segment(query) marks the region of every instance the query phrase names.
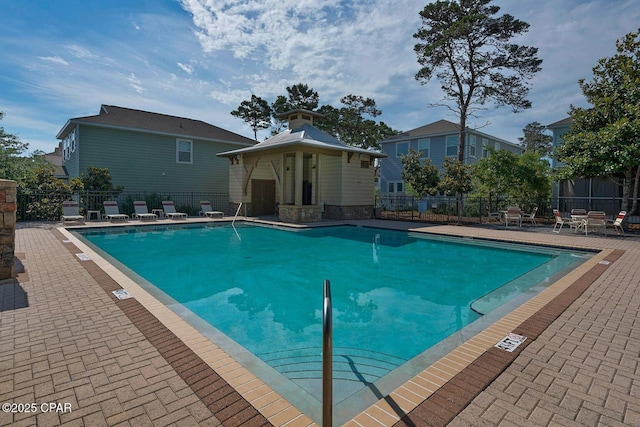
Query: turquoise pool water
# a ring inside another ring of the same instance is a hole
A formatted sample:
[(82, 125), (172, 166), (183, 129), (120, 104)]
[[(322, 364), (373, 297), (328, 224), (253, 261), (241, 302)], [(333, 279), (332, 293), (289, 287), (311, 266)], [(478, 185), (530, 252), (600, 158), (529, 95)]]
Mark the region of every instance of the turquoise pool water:
[(390, 373), (523, 291), (549, 281), (551, 277), (584, 261), (589, 255), (528, 246), (489, 243), (476, 240), (432, 237), (422, 234), (348, 226), (295, 230), (249, 225), (217, 225), (122, 228), (80, 232), (86, 241), (143, 278), (156, 294), (158, 290), (169, 298), (164, 301), (178, 312), (194, 314), (230, 339), (232, 354), (246, 349), (251, 356), (242, 357), (267, 382), (283, 377), (294, 383), (275, 389), (295, 404), (304, 398), (320, 401), (321, 355), (322, 286), (325, 279), (331, 280), (333, 301), (334, 373), (334, 400), (339, 403), (366, 390), (377, 390)]

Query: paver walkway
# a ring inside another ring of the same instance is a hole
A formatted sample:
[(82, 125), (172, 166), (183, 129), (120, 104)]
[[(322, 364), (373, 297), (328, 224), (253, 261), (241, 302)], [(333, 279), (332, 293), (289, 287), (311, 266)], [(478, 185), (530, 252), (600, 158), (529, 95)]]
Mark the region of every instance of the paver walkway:
[[(16, 254), (25, 268), (16, 281), (0, 284), (0, 403), (37, 403), (36, 412), (26, 413), (0, 412), (0, 425), (181, 425), (234, 425), (234, 420), (210, 405), (200, 388), (186, 382), (179, 373), (182, 368), (152, 343), (153, 339), (132, 322), (124, 305), (119, 305), (56, 236), (50, 225), (24, 224), (17, 231)], [(453, 426), (495, 426), (640, 425), (640, 238), (633, 236), (604, 238), (596, 236), (555, 235), (546, 230), (535, 232), (467, 227), (436, 226), (424, 228), (430, 232), (569, 246), (616, 249), (624, 252), (576, 301), (518, 355), (510, 366), (449, 423)], [(439, 419), (417, 418), (413, 425), (442, 425)], [(419, 225), (386, 222), (382, 226), (396, 225), (406, 229)], [(262, 424), (257, 415), (243, 418)], [(59, 403), (59, 407), (42, 406), (43, 403)]]
[[(19, 275), (18, 283), (0, 285), (3, 310), (0, 314), (0, 403), (35, 403), (34, 412), (24, 412), (24, 407), (18, 412), (0, 412), (0, 425), (30, 426), (71, 425), (100, 426), (104, 425), (139, 426), (149, 425), (214, 426), (222, 425), (206, 406), (98, 284), (49, 229), (45, 228), (22, 228), (17, 230), (16, 254), (25, 267), (25, 273)], [(62, 404), (50, 411), (49, 403)], [(16, 309), (8, 309), (12, 303)]]

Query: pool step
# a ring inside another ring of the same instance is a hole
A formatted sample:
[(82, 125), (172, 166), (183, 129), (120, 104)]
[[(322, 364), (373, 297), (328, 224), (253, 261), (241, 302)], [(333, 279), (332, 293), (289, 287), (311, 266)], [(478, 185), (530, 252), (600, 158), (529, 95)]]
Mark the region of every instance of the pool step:
[[(374, 351), (354, 348), (334, 347), (333, 352), (333, 376), (335, 380), (353, 381), (368, 384), (372, 383), (397, 367), (405, 363), (405, 359), (391, 355)], [(260, 358), (286, 377), (292, 380), (311, 379), (322, 379), (322, 347), (307, 347), (297, 349), (259, 354)]]

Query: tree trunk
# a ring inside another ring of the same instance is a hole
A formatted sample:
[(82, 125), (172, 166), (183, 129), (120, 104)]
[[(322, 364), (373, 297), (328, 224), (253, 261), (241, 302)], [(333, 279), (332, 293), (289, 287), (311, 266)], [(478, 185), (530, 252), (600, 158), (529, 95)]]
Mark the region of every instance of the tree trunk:
[[(464, 162), (464, 154), (466, 135), (466, 109), (460, 112), (459, 133), (459, 137), (457, 155), (457, 159), (462, 165)], [(462, 202), (463, 196), (462, 192), (458, 191), (456, 193), (457, 217), (457, 224), (460, 225), (461, 224), (462, 210)]]
[(637, 209), (638, 198), (640, 186), (640, 166), (637, 166), (633, 188), (632, 204), (631, 208), (630, 213), (635, 213)]

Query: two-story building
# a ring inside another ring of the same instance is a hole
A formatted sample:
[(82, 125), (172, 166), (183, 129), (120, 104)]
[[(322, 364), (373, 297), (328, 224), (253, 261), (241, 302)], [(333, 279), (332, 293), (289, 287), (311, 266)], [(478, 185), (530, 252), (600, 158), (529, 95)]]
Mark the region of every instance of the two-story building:
[[(423, 159), (429, 159), (433, 165), (441, 169), (445, 157), (457, 157), (459, 134), (459, 125), (446, 120), (440, 120), (399, 134), (379, 142), (381, 147), (382, 153), (388, 156), (381, 162), (380, 181), (380, 192), (385, 193), (405, 194), (405, 184), (402, 178), (403, 167), (401, 157), (409, 153), (409, 149), (420, 152)], [(474, 164), (481, 158), (489, 156), (489, 147), (496, 150), (503, 149), (520, 154), (524, 151), (521, 146), (499, 138), (471, 129), (466, 129), (464, 164)]]
[(109, 105), (101, 105), (98, 115), (70, 118), (56, 136), (62, 143), (62, 166), (70, 178), (78, 177), (92, 166), (109, 169), (114, 186), (123, 186), (126, 192), (154, 192), (167, 194), (183, 192), (228, 193), (228, 161), (217, 156), (219, 152), (252, 146), (256, 141), (202, 121)]

